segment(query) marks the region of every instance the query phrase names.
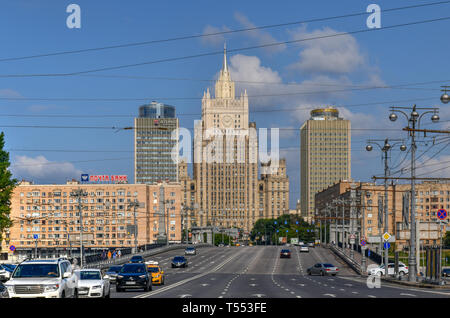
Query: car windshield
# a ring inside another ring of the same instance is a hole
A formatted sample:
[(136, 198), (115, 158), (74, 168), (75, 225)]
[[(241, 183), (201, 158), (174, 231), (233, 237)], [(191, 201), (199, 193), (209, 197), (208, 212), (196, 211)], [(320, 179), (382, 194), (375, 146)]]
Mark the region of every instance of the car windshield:
[(145, 273), (145, 268), (143, 265), (137, 264), (125, 264), (122, 268), (120, 272), (121, 273)]
[(14, 273), (13, 278), (39, 277), (59, 277), (59, 269), (58, 264), (20, 264)]
[(122, 267), (120, 266), (112, 266), (114, 267), (110, 267), (107, 272), (116, 272), (116, 273), (120, 272), (120, 271)]
[(188, 247), (188, 248), (185, 249), (187, 250), (192, 250), (196, 249), (192, 247)]
[(334, 265), (330, 264), (323, 264), (324, 267), (336, 267)]
[(148, 267), (148, 271), (154, 273), (158, 273), (160, 271), (158, 267), (157, 267), (151, 266), (153, 267)]
[(176, 262), (183, 262), (185, 260), (184, 257), (175, 257), (173, 260)]
[(291, 251), (287, 250), (283, 250), (280, 252), (285, 253), (289, 253)]
[(140, 260), (138, 261), (143, 260), (143, 257), (141, 256), (134, 256), (130, 259), (133, 260)]
[(77, 276), (78, 276), (80, 280), (101, 280), (101, 276), (99, 271), (79, 271), (81, 272), (77, 272)]

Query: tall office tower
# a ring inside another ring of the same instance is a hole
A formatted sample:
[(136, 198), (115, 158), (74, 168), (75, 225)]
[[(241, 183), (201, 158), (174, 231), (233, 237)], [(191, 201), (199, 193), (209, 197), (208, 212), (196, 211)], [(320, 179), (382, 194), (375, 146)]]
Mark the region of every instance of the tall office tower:
[(139, 117), (135, 119), (135, 183), (140, 183), (149, 184), (160, 181), (168, 181), (173, 182), (178, 181), (178, 174), (177, 161), (172, 160), (172, 151), (177, 143), (178, 139), (171, 139), (172, 132), (178, 128), (179, 124), (178, 120), (175, 116), (175, 107), (152, 101), (149, 105), (144, 105), (139, 108)]
[[(258, 178), (257, 145), (256, 130), (256, 123), (249, 123), (248, 97), (246, 91), (237, 98), (235, 96), (235, 84), (232, 80), (227, 64), (226, 48), (224, 50), (223, 67), (215, 84), (215, 99), (211, 95), (209, 89), (204, 93), (202, 101), (202, 120), (196, 123), (194, 139), (194, 180), (196, 184), (196, 202), (200, 205), (197, 219), (199, 227), (210, 225), (229, 228), (235, 227), (250, 231), (259, 216), (257, 209), (258, 195), (257, 188)], [(231, 138), (231, 134), (244, 134), (240, 136)], [(219, 136), (211, 130), (215, 130), (224, 136)]]
[(311, 111), (311, 118), (304, 123), (300, 129), (301, 133), (301, 144), (300, 148), (301, 168), (301, 209), (302, 215), (309, 223), (313, 218), (315, 210), (315, 194), (340, 180), (347, 180), (351, 178), (351, 138), (350, 121), (339, 117), (339, 113), (337, 109), (330, 107), (329, 108), (317, 109)]

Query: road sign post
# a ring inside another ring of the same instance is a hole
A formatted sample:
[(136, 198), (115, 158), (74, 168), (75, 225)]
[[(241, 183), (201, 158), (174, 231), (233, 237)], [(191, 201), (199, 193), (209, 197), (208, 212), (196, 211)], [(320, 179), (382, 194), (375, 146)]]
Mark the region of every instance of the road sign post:
[(446, 210), (445, 209), (441, 209), (437, 211), (437, 216), (439, 220), (440, 240), (439, 265), (439, 269), (438, 273), (439, 277), (439, 283), (441, 286), (442, 282), (442, 240), (443, 226), (442, 222), (446, 219), (448, 215)]

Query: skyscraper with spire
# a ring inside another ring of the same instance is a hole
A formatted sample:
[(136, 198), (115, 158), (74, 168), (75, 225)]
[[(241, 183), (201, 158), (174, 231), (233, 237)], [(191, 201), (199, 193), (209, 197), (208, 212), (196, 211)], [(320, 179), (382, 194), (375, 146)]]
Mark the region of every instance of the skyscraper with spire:
[[(249, 128), (256, 128), (256, 123), (249, 123), (249, 116), (248, 97), (245, 89), (237, 99), (235, 93), (235, 84), (231, 79), (231, 75), (227, 63), (226, 47), (224, 46), (223, 67), (215, 84), (215, 97), (211, 96), (209, 88), (205, 91), (202, 100), (202, 120), (195, 125), (194, 148), (194, 178), (196, 185), (196, 201), (199, 205), (198, 226), (205, 226), (210, 225), (229, 228), (234, 227), (250, 230), (259, 215), (257, 205), (258, 165), (257, 158), (258, 148), (256, 136), (250, 137)], [(229, 137), (234, 134), (239, 134), (244, 137)]]

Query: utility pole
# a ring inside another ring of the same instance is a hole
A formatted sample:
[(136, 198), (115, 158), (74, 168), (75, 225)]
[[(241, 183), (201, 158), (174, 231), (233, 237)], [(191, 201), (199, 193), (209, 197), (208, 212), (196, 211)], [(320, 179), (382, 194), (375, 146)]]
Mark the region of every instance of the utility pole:
[(88, 194), (89, 193), (85, 192), (80, 188), (77, 189), (72, 192), (71, 191), (71, 196), (76, 197), (78, 201), (79, 218), (80, 228), (80, 268), (83, 268), (84, 261), (83, 242), (83, 220), (82, 213), (83, 215), (82, 202), (82, 198), (87, 196)]
[[(365, 195), (367, 195), (366, 191), (361, 190), (360, 196), (361, 200), (361, 211), (362, 215), (361, 234), (360, 240), (365, 239)], [(361, 261), (361, 268), (363, 273), (366, 273), (366, 258), (365, 251), (366, 247), (362, 245), (361, 250), (362, 254)]]
[[(434, 123), (439, 122), (438, 109), (437, 107), (429, 108), (419, 108), (413, 105), (412, 109), (407, 107), (391, 107), (392, 112), (389, 116), (390, 121), (396, 121), (397, 117), (396, 112), (402, 113), (406, 117), (408, 124), (408, 128), (412, 128), (409, 133), (412, 141), (411, 144), (411, 218), (410, 239), (409, 262), (409, 282), (417, 282), (416, 245), (416, 226), (415, 213), (416, 207), (415, 184), (415, 173), (416, 165), (415, 161), (416, 145), (416, 125), (417, 123), (420, 129), (420, 121), (423, 116), (428, 113), (433, 113), (430, 120)], [(409, 115), (400, 109), (412, 110)], [(420, 115), (416, 110), (427, 110)], [(387, 267), (388, 264), (384, 265)]]
[(355, 234), (354, 223), (356, 199), (355, 183), (352, 182), (351, 187), (350, 197), (351, 201), (350, 214), (350, 231), (351, 235), (350, 240), (350, 258), (353, 259), (354, 257), (354, 252)]
[(133, 203), (132, 201), (128, 206), (128, 210), (129, 209), (133, 208), (134, 214), (134, 253), (137, 253), (138, 251), (138, 229), (137, 220), (136, 213), (137, 215), (136, 209), (141, 206), (141, 205), (137, 199), (135, 199)]

